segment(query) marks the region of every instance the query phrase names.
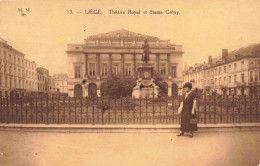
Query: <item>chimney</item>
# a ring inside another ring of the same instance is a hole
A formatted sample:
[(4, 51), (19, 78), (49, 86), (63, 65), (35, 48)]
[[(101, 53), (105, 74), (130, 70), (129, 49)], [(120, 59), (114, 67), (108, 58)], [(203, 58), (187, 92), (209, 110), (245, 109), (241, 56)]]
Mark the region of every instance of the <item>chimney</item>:
[(225, 60), (228, 56), (228, 49), (222, 49), (222, 60)]
[(212, 56), (208, 56), (208, 64), (211, 65), (212, 65)]

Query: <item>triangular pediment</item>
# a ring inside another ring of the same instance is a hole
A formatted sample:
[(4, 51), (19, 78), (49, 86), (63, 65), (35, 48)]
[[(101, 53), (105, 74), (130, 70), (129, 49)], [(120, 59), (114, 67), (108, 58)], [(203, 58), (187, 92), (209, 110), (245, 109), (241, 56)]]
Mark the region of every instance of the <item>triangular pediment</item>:
[(120, 29), (115, 31), (110, 32), (102, 33), (89, 36), (87, 39), (94, 39), (111, 38), (142, 38), (153, 39), (157, 39), (157, 40), (160, 38), (152, 36), (139, 33), (134, 32), (124, 29)]

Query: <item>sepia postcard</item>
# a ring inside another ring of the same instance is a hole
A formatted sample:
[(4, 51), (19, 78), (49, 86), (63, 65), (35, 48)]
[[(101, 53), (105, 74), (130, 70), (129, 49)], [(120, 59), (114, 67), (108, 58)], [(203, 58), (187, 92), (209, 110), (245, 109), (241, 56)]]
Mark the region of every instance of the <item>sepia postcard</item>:
[(260, 18), (260, 0), (199, 0), (195, 1), (181, 0), (64, 0), (0, 0), (0, 166), (71, 166), (75, 165), (98, 166), (149, 166), (255, 166), (260, 165)]

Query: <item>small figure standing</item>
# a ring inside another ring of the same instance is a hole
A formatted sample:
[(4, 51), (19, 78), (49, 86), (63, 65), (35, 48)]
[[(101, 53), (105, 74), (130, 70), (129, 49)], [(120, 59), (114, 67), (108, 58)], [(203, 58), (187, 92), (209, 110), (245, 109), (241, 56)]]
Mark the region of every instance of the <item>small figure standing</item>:
[(147, 39), (146, 40), (145, 38), (144, 43), (142, 46), (143, 52), (142, 59), (143, 63), (148, 63), (149, 59), (150, 61), (149, 55), (151, 52), (149, 48), (149, 45)]
[(191, 91), (192, 87), (192, 83), (188, 82), (184, 84), (183, 89), (184, 90), (183, 101), (182, 101), (178, 110), (178, 114), (181, 114), (181, 124), (180, 133), (176, 136), (182, 136), (185, 132), (189, 134), (190, 137), (193, 137), (193, 131), (197, 131), (197, 124), (191, 124), (190, 122), (191, 118), (196, 118), (195, 108), (196, 108), (197, 101), (195, 92)]

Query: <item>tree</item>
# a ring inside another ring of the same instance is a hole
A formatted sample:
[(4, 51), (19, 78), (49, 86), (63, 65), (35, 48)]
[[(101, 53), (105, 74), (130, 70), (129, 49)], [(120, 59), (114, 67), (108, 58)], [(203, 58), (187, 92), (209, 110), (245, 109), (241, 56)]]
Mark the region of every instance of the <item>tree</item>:
[(136, 79), (127, 75), (112, 75), (107, 78), (107, 79), (104, 83), (103, 90), (104, 96), (107, 96), (112, 98), (116, 98), (123, 97), (132, 96), (133, 89), (136, 84)]
[(155, 83), (159, 88), (159, 92), (160, 96), (168, 96), (168, 85), (166, 86), (163, 81), (163, 78), (157, 73), (155, 74), (154, 75)]

